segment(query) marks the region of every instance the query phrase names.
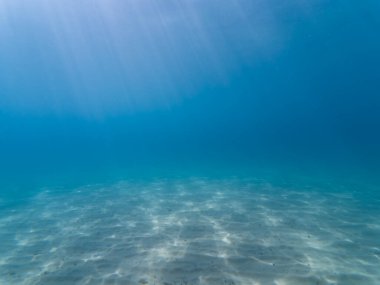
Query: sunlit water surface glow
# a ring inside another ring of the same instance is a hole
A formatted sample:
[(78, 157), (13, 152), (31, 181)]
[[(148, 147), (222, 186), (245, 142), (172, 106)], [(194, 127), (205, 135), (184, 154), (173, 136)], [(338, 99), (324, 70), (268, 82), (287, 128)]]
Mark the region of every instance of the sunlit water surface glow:
[[(314, 0), (309, 4), (292, 1), (288, 7), (281, 8), (261, 1), (232, 1), (220, 6), (218, 1), (165, 1), (147, 0), (137, 1), (103, 0), (81, 1), (36, 0), (32, 2), (23, 0), (1, 0), (0, 5), (0, 38), (2, 42), (0, 59), (6, 65), (0, 68), (0, 79), (5, 90), (0, 102), (12, 110), (20, 110), (37, 112), (68, 113), (94, 118), (129, 112), (149, 108), (165, 107), (199, 93), (203, 87), (230, 83), (232, 75), (241, 69), (241, 62), (251, 65), (252, 60), (270, 56), (278, 50), (285, 40), (279, 18), (288, 9), (297, 9), (302, 17), (314, 4)], [(28, 66), (23, 71), (19, 66)]]

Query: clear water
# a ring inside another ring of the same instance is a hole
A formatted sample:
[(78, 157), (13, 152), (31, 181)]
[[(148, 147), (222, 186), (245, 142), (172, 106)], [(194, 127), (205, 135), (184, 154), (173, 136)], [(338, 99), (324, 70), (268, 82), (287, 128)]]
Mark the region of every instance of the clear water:
[(0, 284), (19, 285), (92, 284), (217, 285), (380, 284), (380, 38), (376, 36), (380, 27), (380, 4), (374, 0), (364, 2), (317, 0), (220, 1), (98, 0), (88, 1), (0, 0)]

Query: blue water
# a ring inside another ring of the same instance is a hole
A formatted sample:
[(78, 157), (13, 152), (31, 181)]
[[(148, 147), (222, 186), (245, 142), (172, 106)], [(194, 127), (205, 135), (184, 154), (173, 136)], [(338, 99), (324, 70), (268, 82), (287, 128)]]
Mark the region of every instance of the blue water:
[(236, 0), (232, 1), (116, 0), (66, 0), (0, 0), (0, 284), (20, 285), (91, 284), (219, 285), (380, 284), (380, 36), (380, 5), (379, 1), (309, 0)]

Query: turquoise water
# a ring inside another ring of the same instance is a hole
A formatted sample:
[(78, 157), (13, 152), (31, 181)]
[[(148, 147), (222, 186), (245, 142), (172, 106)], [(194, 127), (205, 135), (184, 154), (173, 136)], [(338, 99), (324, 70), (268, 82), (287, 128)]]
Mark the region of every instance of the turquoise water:
[(380, 280), (379, 215), (379, 197), (372, 194), (377, 188), (369, 184), (365, 190), (361, 184), (327, 181), (323, 183), (302, 179), (296, 183), (290, 181), (242, 176), (224, 177), (184, 177), (129, 179), (113, 183), (84, 185), (72, 188), (43, 188), (25, 202), (1, 208), (1, 238), (0, 281), (5, 284), (377, 284)]
[(376, 36), (380, 27), (380, 4), (375, 0), (358, 3), (340, 0), (235, 1), (86, 0), (48, 1), (0, 0), (0, 284), (13, 285), (99, 284), (202, 285), (317, 285), (380, 284), (380, 38)]

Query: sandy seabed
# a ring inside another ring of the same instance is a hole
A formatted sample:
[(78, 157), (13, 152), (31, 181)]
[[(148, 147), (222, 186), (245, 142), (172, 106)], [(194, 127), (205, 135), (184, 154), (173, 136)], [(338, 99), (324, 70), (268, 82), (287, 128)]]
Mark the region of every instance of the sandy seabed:
[(124, 181), (111, 185), (89, 185), (74, 189), (45, 189), (22, 205), (2, 208), (0, 212), (0, 284), (35, 285), (75, 284), (188, 285), (208, 284), (223, 285), (248, 285), (271, 284), (275, 285), (322, 284), (362, 285), (380, 284), (380, 211), (374, 207), (366, 207), (364, 203), (360, 203), (350, 191), (323, 191), (317, 188), (297, 189), (293, 187), (276, 187), (264, 181), (252, 179), (222, 179), (188, 178), (184, 179), (160, 179), (145, 181)]

